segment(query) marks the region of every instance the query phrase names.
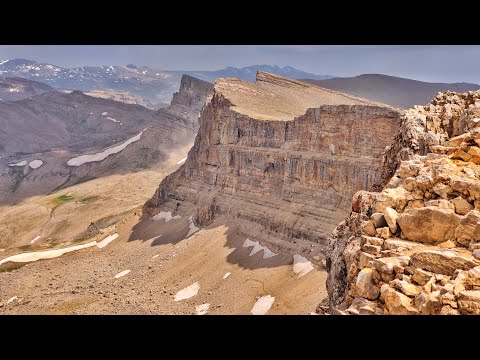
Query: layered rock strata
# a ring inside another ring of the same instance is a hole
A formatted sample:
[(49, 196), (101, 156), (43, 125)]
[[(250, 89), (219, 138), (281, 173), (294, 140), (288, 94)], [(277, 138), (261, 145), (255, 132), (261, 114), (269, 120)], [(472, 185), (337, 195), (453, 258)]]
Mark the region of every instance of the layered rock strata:
[(164, 180), (152, 199), (145, 206), (146, 213), (152, 216), (160, 211), (180, 211), (193, 208), (195, 224), (208, 225), (219, 215), (226, 215), (232, 225), (238, 225), (239, 231), (276, 252), (299, 253), (319, 262), (329, 234), (348, 213), (352, 195), (360, 189), (373, 190), (382, 180), (384, 171), (382, 156), (400, 127), (400, 113), (388, 106), (259, 71), (256, 83), (250, 83), (231, 78), (217, 80), (213, 96), (203, 109), (199, 118), (200, 126), (195, 142), (184, 165)]
[(360, 191), (354, 195), (351, 213), (334, 231), (329, 240), (327, 255), (329, 306), (332, 313), (365, 314), (480, 314), (480, 91), (458, 94), (449, 92), (438, 94), (429, 105), (408, 110), (402, 118), (402, 125), (393, 145), (385, 156), (386, 174), (395, 172), (381, 192)]

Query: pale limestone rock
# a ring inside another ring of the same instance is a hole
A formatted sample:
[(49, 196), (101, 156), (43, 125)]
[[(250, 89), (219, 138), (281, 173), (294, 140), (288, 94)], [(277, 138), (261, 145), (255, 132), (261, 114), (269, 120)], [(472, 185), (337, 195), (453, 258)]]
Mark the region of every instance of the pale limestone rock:
[(370, 301), (364, 298), (360, 297), (356, 297), (352, 302), (351, 306), (345, 311), (351, 314), (360, 315), (368, 315), (383, 314), (383, 310), (379, 307), (375, 301)]
[(446, 293), (440, 295), (440, 300), (443, 305), (449, 305), (453, 308), (457, 310), (458, 306), (455, 295), (451, 292), (446, 292)]
[(443, 248), (448, 249), (455, 248), (456, 246), (456, 244), (450, 240), (448, 240), (444, 242), (437, 245), (439, 248)]
[(414, 302), (416, 307), (420, 312), (421, 314), (428, 315), (434, 315), (439, 313), (442, 305), (440, 299), (440, 291), (435, 291), (430, 293), (421, 292), (420, 294), (416, 296)]
[(358, 266), (360, 270), (366, 267), (367, 265), (370, 261), (375, 259), (375, 256), (364, 252), (360, 252)]
[(399, 292), (389, 287), (390, 285), (386, 284), (381, 286), (381, 297), (385, 304), (387, 314), (398, 315), (409, 315), (418, 314), (418, 310), (414, 307), (410, 298)]
[(373, 269), (369, 268), (363, 268), (359, 273), (357, 277), (356, 284), (356, 293), (360, 296), (370, 300), (376, 300), (379, 295), (379, 289), (373, 281)]
[(424, 286), (434, 275), (432, 272), (426, 271), (420, 268), (416, 268), (412, 277), (413, 282), (414, 281), (421, 286)]
[(458, 243), (463, 246), (468, 247), (471, 241), (477, 242), (480, 241), (480, 211), (476, 210), (471, 210), (466, 216), (461, 219), (460, 224), (455, 231), (455, 238)]
[(473, 256), (478, 260), (480, 260), (480, 249), (475, 249), (473, 252)]
[[(437, 207), (430, 206), (418, 209), (410, 209), (406, 211), (399, 216), (397, 221), (403, 233), (409, 240), (427, 243), (443, 242), (454, 237), (454, 232), (459, 223), (459, 216), (455, 214), (452, 210), (441, 209)], [(425, 229), (429, 229), (429, 231), (425, 231)]]
[(424, 202), (425, 207), (431, 206), (435, 206), (440, 208), (443, 209), (451, 210), (455, 210), (455, 208), (454, 204), (447, 200), (441, 199), (436, 199), (432, 200), (429, 200)]
[(458, 269), (468, 270), (480, 264), (479, 262), (474, 259), (468, 251), (456, 251), (445, 249), (440, 249), (438, 250), (426, 250), (418, 252), (412, 255), (411, 258), (412, 263), (415, 267), (442, 274), (451, 276)]
[(462, 197), (458, 196), (457, 198), (451, 200), (455, 207), (455, 212), (458, 214), (462, 215), (466, 215), (469, 211), (473, 209), (473, 205), (470, 204), (467, 200)]
[(458, 302), (459, 310), (461, 314), (471, 314), (480, 315), (480, 290), (466, 290), (461, 292), (458, 296)]
[(410, 250), (416, 248), (420, 248), (425, 246), (424, 244), (411, 241), (398, 239), (394, 238), (389, 238), (391, 239), (386, 239), (384, 242), (384, 249), (389, 250), (397, 250), (401, 251), (406, 250)]
[(378, 237), (385, 239), (387, 239), (392, 236), (392, 234), (389, 227), (383, 227), (381, 228), (377, 228), (376, 231)]
[(376, 228), (379, 228), (387, 226), (387, 223), (383, 213), (373, 213), (371, 216), (371, 220)]
[(376, 237), (373, 237), (362, 235), (360, 245), (362, 246), (366, 244), (374, 245), (379, 246), (383, 246), (384, 240), (384, 239)]
[(362, 233), (367, 235), (370, 236), (375, 236), (376, 234), (376, 232), (374, 224), (372, 221), (364, 221), (362, 224)]
[(376, 255), (380, 254), (381, 248), (381, 246), (378, 246), (369, 244), (365, 244), (362, 248), (362, 251), (369, 254)]
[(390, 207), (386, 207), (384, 211), (384, 217), (393, 235), (397, 232), (397, 221), (398, 215), (397, 211)]
[(399, 280), (394, 286), (397, 290), (399, 290), (404, 294), (410, 297), (414, 297), (420, 293), (420, 289), (419, 287), (407, 282), (403, 280)]
[(450, 306), (446, 305), (441, 308), (439, 315), (460, 315), (460, 312), (456, 309), (454, 309)]
[(469, 288), (478, 287), (480, 287), (480, 266), (477, 266), (471, 269), (466, 273), (465, 286)]
[(448, 199), (448, 195), (453, 192), (452, 191), (451, 187), (447, 185), (440, 183), (438, 183), (433, 186), (433, 191), (444, 199)]

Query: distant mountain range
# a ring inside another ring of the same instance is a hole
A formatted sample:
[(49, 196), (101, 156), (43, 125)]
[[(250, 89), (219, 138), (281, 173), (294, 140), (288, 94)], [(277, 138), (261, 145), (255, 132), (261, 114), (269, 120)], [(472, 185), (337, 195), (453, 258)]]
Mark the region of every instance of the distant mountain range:
[[(170, 71), (158, 70), (147, 67), (140, 67), (130, 64), (125, 67), (119, 66), (112, 66), (64, 68), (59, 66), (25, 59), (0, 60), (0, 76), (7, 77), (18, 77), (38, 81), (58, 89), (69, 89), (87, 92), (97, 91), (97, 95), (103, 92), (120, 93), (124, 96), (131, 96), (145, 100), (146, 104), (151, 103), (153, 108), (158, 104), (167, 104), (171, 101), (173, 93), (179, 88), (182, 75), (186, 74), (213, 83), (217, 77), (234, 77), (248, 81), (255, 81), (256, 70), (264, 71), (279, 75), (297, 79), (304, 78), (321, 80), (331, 78), (327, 75), (318, 75), (302, 71), (289, 66), (281, 68), (277, 66), (263, 65), (257, 65), (241, 68), (228, 67), (217, 71)], [(117, 95), (103, 95), (101, 97), (118, 98)], [(142, 103), (140, 100), (135, 103)]]
[(451, 91), (458, 92), (463, 92), (476, 90), (480, 89), (480, 85), (469, 83), (432, 83), (385, 75), (377, 74), (366, 74), (354, 77), (336, 78), (323, 80), (311, 79), (303, 79), (303, 81), (326, 88), (351, 94), (384, 103), (399, 108), (407, 109), (416, 105), (424, 105), (430, 102), (433, 97), (439, 92)]

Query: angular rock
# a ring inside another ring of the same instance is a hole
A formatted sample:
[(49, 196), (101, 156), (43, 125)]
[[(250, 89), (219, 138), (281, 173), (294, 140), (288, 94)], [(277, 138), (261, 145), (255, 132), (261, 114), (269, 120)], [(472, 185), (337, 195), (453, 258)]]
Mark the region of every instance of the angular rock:
[(381, 248), (382, 247), (374, 245), (366, 244), (362, 247), (362, 251), (369, 254), (376, 255), (380, 254)]
[(377, 228), (376, 230), (377, 236), (381, 238), (386, 239), (390, 238), (392, 235), (392, 234), (389, 227), (384, 227), (380, 228)]
[(480, 249), (477, 249), (473, 251), (473, 257), (477, 259), (478, 260), (480, 260)]
[(361, 297), (356, 297), (352, 302), (351, 306), (345, 311), (352, 314), (363, 315), (368, 315), (383, 314), (383, 310), (379, 307), (375, 301), (370, 301)]
[(383, 213), (375, 213), (371, 215), (371, 220), (376, 228), (379, 228), (387, 226), (387, 223)]
[(358, 266), (360, 270), (366, 267), (367, 265), (370, 261), (375, 259), (375, 256), (364, 252), (360, 252), (359, 257)]
[(434, 292), (428, 293), (422, 292), (416, 297), (414, 301), (417, 308), (421, 314), (428, 315), (432, 315), (439, 314), (442, 306), (440, 299), (440, 294), (439, 290)]
[(375, 227), (373, 223), (373, 221), (364, 221), (362, 224), (362, 233), (369, 236), (375, 236), (376, 234)]
[(480, 315), (480, 290), (467, 290), (461, 292), (458, 296), (458, 302), (459, 310), (461, 314), (471, 314)]
[(452, 276), (458, 268), (459, 269), (468, 270), (480, 264), (477, 260), (474, 259), (469, 252), (454, 251), (452, 250), (443, 249), (439, 250), (426, 250), (418, 252), (412, 255), (411, 259), (413, 266), (432, 272)]
[[(397, 221), (403, 233), (408, 240), (416, 241), (426, 243), (431, 243), (442, 242), (454, 238), (454, 233), (459, 223), (459, 216), (455, 214), (452, 210), (441, 209), (437, 207), (430, 206), (418, 209), (410, 209), (399, 215), (398, 220)], [(425, 231), (425, 229), (429, 229), (429, 231)]]
[(466, 274), (465, 285), (468, 288), (480, 287), (480, 266), (476, 266), (468, 271)]
[(454, 309), (450, 306), (446, 305), (441, 308), (439, 315), (460, 315), (460, 312), (456, 309)]
[(409, 257), (403, 256), (399, 257), (387, 257), (373, 260), (370, 265), (375, 268), (379, 273), (390, 274), (394, 274), (394, 267), (406, 267), (409, 263)]
[(412, 280), (416, 282), (418, 285), (423, 286), (431, 279), (433, 275), (434, 274), (429, 271), (426, 271), (422, 269), (417, 268), (413, 274), (412, 276)]
[(458, 214), (462, 215), (466, 215), (469, 211), (473, 209), (473, 205), (472, 205), (465, 199), (460, 196), (456, 198), (451, 200), (455, 207), (455, 212)]
[(460, 221), (460, 225), (456, 228), (455, 233), (455, 238), (458, 243), (463, 246), (468, 247), (471, 241), (477, 242), (480, 241), (480, 212), (477, 210), (472, 210)]
[(373, 269), (369, 268), (363, 268), (359, 273), (357, 277), (356, 284), (356, 293), (360, 296), (370, 300), (376, 300), (379, 295), (379, 289), (373, 281)]
[(414, 297), (420, 293), (420, 288), (403, 280), (398, 280), (400, 281), (396, 282), (395, 287), (396, 289), (401, 291), (404, 294), (410, 297)]
[(368, 244), (378, 246), (382, 246), (384, 242), (384, 239), (376, 237), (373, 237), (362, 235), (360, 245), (362, 246), (366, 244)]
[(451, 292), (446, 292), (446, 293), (440, 295), (440, 300), (443, 305), (449, 305), (453, 308), (457, 310), (458, 306), (455, 295)]
[(381, 297), (385, 304), (387, 314), (398, 315), (408, 315), (419, 314), (418, 310), (414, 307), (410, 298), (395, 290), (391, 288), (386, 284), (381, 287)]
[(439, 248), (443, 248), (448, 249), (455, 248), (456, 246), (456, 244), (450, 240), (448, 240), (444, 242), (437, 245)]
[(389, 238), (391, 239), (386, 239), (384, 242), (384, 249), (389, 250), (399, 250), (401, 251), (406, 250), (410, 250), (416, 248), (422, 247), (426, 246), (424, 244), (411, 241), (398, 239), (394, 238)]
[(398, 215), (397, 211), (390, 207), (386, 207), (384, 211), (384, 217), (386, 221), (388, 226), (394, 235), (397, 231), (398, 227), (397, 226), (397, 221)]
[(433, 199), (435, 200), (430, 200), (425, 202), (425, 207), (429, 206), (433, 206), (438, 207), (442, 209), (453, 210), (455, 210), (455, 205), (447, 200), (441, 199)]

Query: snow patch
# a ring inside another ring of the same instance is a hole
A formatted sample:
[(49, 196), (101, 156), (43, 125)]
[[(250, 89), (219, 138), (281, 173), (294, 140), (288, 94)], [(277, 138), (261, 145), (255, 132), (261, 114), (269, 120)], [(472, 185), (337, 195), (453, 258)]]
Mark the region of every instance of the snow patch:
[(311, 262), (309, 261), (304, 257), (300, 255), (297, 254), (293, 256), (294, 260), (293, 266), (293, 270), (295, 274), (299, 274), (298, 275), (297, 279), (305, 275), (314, 269), (314, 268)]
[(185, 162), (187, 159), (187, 157), (186, 157), (182, 159), (176, 164), (181, 164)]
[(36, 159), (38, 160), (34, 160), (29, 163), (29, 167), (33, 169), (36, 169), (42, 166), (44, 161)]
[(10, 60), (3, 60), (5, 61), (0, 61), (0, 65), (2, 65)]
[(278, 255), (265, 246), (259, 245), (261, 244), (257, 241), (253, 241), (247, 238), (244, 243), (242, 247), (250, 247), (254, 246), (249, 255), (250, 256), (252, 256), (259, 252), (263, 250), (264, 251), (263, 255), (263, 259), (271, 258), (272, 257)]
[(0, 265), (4, 263), (11, 262), (33, 262), (38, 260), (47, 259), (58, 257), (66, 253), (67, 253), (87, 248), (97, 244), (96, 240), (86, 244), (78, 245), (60, 249), (49, 250), (23, 253), (11, 256), (4, 259), (0, 260)]
[(132, 138), (119, 145), (107, 149), (99, 153), (92, 155), (82, 155), (71, 159), (67, 161), (67, 165), (72, 166), (80, 166), (84, 164), (89, 162), (93, 162), (102, 161), (110, 155), (115, 154), (123, 150), (130, 144), (139, 140), (140, 140), (141, 136), (145, 130), (144, 128), (139, 134)]
[(252, 315), (263, 315), (267, 313), (273, 304), (275, 300), (275, 298), (270, 295), (266, 295), (259, 298), (254, 305), (251, 311)]
[(37, 241), (42, 237), (42, 235), (38, 235), (40, 236), (36, 236), (32, 241), (31, 239), (30, 244), (33, 244)]
[(209, 308), (210, 304), (206, 303), (207, 304), (203, 304), (196, 306), (195, 310), (197, 315), (202, 315), (206, 314)]
[(189, 220), (189, 231), (186, 236), (187, 237), (188, 237), (193, 234), (199, 230), (201, 230), (196, 226), (195, 225), (193, 219), (193, 215), (191, 215), (188, 220)]
[(109, 115), (108, 114), (108, 112), (104, 112), (100, 115), (105, 116)]
[(114, 276), (115, 279), (117, 279), (126, 275), (132, 271), (130, 270), (125, 270), (121, 272)]
[(224, 274), (223, 279), (224, 279), (228, 278), (231, 274), (231, 272), (228, 272)]
[(119, 123), (121, 122), (111, 117), (108, 116), (105, 118), (115, 123)]
[(195, 282), (195, 283), (177, 292), (175, 296), (174, 301), (179, 301), (191, 298), (197, 294), (200, 288), (199, 282)]
[(97, 247), (100, 248), (102, 248), (106, 246), (111, 242), (117, 238), (118, 238), (119, 234), (117, 233), (110, 235), (105, 238), (101, 241), (97, 243)]
[(18, 166), (25, 166), (27, 163), (28, 162), (24, 160), (14, 164), (9, 164), (7, 165), (11, 167)]
[(155, 220), (165, 219), (165, 222), (170, 222), (168, 221), (173, 220), (181, 218), (181, 216), (179, 215), (172, 216), (171, 210), (167, 212), (161, 212), (156, 215), (150, 219), (157, 221)]

